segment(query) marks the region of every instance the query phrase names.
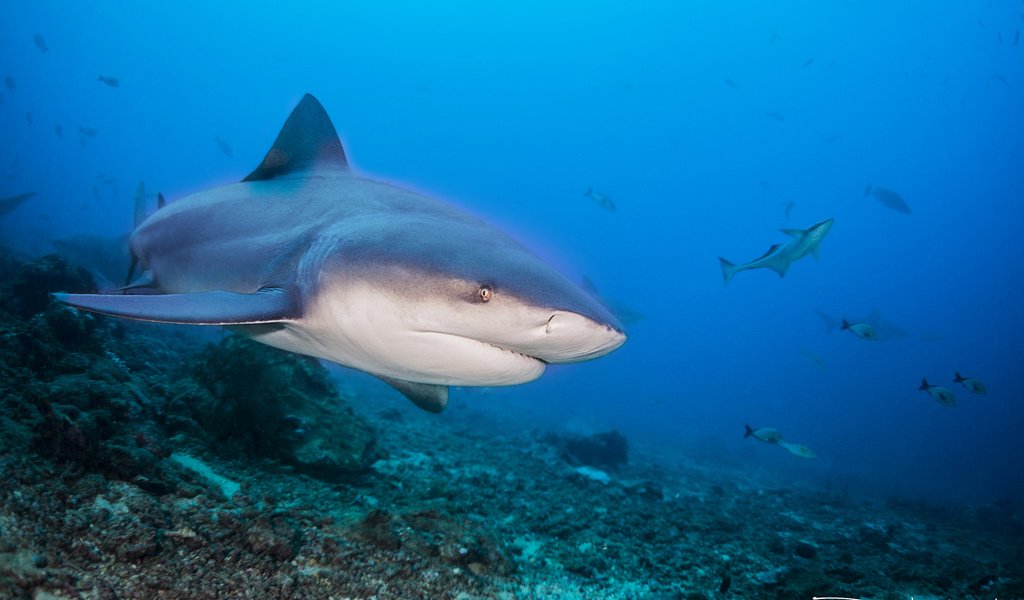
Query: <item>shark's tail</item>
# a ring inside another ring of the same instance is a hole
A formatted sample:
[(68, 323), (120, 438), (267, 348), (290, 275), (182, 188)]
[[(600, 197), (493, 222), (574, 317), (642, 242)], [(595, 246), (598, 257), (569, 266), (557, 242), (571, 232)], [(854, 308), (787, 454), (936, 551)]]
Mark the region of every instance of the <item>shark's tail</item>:
[(840, 330), (843, 331), (850, 329), (850, 324), (844, 317), (841, 322)]
[(961, 383), (966, 380), (965, 379), (959, 372), (956, 372), (955, 375), (954, 382), (957, 383)]
[(744, 439), (751, 436), (752, 435), (754, 431), (749, 425), (745, 425), (745, 428)]
[(724, 283), (726, 286), (729, 282), (741, 268), (727, 260), (719, 256), (719, 259), (723, 275)]
[(586, 197), (591, 197), (593, 194), (592, 186), (591, 188), (589, 185), (583, 195)]
[(864, 192), (864, 196), (866, 196), (870, 195), (871, 191), (872, 191), (873, 187), (871, 183), (868, 183), (866, 187)]
[(919, 388), (919, 390), (925, 391), (929, 389), (931, 387), (927, 381), (927, 379), (922, 379), (922, 382)]

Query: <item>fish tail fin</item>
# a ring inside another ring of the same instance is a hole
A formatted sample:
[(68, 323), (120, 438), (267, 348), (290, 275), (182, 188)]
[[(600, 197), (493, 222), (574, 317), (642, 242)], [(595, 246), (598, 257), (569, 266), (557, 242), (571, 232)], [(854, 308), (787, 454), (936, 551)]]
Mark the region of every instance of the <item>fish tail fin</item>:
[(593, 195), (593, 191), (591, 186), (588, 186), (583, 195), (586, 197), (590, 197)]
[(873, 187), (871, 183), (869, 182), (866, 187), (864, 192), (864, 196), (868, 196), (870, 194)]
[(958, 372), (956, 372), (955, 375), (954, 382), (957, 383), (961, 383), (966, 379)]
[(724, 283), (726, 286), (734, 276), (735, 274), (741, 270), (738, 266), (719, 256), (719, 259), (723, 275)]
[(931, 387), (927, 381), (927, 379), (923, 378), (919, 390), (924, 391), (925, 391), (930, 387)]
[(745, 439), (749, 437), (753, 434), (754, 430), (747, 424), (745, 424), (745, 428), (744, 439)]
[(846, 330), (850, 329), (850, 323), (844, 318), (843, 320), (842, 318), (840, 330)]

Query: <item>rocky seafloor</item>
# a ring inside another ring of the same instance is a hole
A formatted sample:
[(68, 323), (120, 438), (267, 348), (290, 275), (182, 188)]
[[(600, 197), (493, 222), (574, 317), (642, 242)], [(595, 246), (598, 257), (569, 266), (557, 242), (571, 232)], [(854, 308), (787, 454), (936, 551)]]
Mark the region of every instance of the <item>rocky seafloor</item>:
[(854, 598), (1024, 598), (1024, 529), (1015, 506), (955, 507), (861, 498), (690, 461), (668, 463), (631, 448), (627, 439), (614, 432), (586, 436), (520, 426), (469, 404), (457, 402), (442, 416), (424, 414), (381, 387), (347, 386), (310, 359), (264, 347), (228, 333), (128, 323), (76, 311), (50, 302), (48, 291), (90, 291), (90, 275), (52, 256), (27, 263), (0, 253), (0, 598), (637, 598), (668, 599), (849, 597)]

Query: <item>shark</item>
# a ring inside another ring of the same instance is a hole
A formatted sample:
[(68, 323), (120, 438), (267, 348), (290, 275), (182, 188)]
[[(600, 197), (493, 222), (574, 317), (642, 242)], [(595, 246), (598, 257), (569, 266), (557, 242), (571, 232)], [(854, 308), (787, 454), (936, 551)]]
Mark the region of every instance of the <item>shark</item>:
[(737, 265), (723, 258), (718, 257), (726, 286), (736, 274), (742, 271), (765, 268), (775, 271), (780, 277), (784, 277), (792, 263), (808, 255), (819, 256), (819, 248), (821, 243), (830, 230), (834, 222), (834, 218), (830, 218), (805, 229), (781, 229), (782, 232), (792, 238), (789, 242), (783, 245), (779, 244), (772, 245), (767, 252), (760, 257), (747, 263)]
[(204, 190), (165, 205), (139, 224), (129, 238), (132, 252), (144, 271), (122, 294), (54, 294), (55, 299), (72, 307), (112, 316), (154, 322), (224, 326), (270, 346), (330, 361), (375, 375), (427, 411), (440, 412), (447, 406), (450, 386), (505, 386), (529, 382), (541, 376), (549, 364), (578, 362), (606, 355), (625, 343), (626, 333), (611, 312), (596, 299), (506, 233), (451, 203), (362, 175), (349, 165), (347, 154), (324, 107), (308, 93), (296, 105), (260, 165), (240, 182)]
[(28, 192), (9, 197), (0, 199), (0, 217), (2, 217), (18, 208), (23, 203), (27, 200), (37, 195), (36, 192)]

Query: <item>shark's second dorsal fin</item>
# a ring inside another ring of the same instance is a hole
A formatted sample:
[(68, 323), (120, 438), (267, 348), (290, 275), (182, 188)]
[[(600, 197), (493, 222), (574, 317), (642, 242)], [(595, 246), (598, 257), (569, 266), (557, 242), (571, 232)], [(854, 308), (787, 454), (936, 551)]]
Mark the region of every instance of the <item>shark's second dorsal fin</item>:
[(288, 117), (273, 145), (259, 166), (242, 181), (253, 181), (268, 180), (281, 175), (304, 171), (319, 167), (346, 168), (347, 164), (345, 153), (335, 129), (322, 105), (315, 97), (307, 93)]
[(763, 259), (768, 257), (775, 252), (780, 248), (780, 244), (773, 244), (765, 253), (753, 261), (750, 262), (755, 262)]

